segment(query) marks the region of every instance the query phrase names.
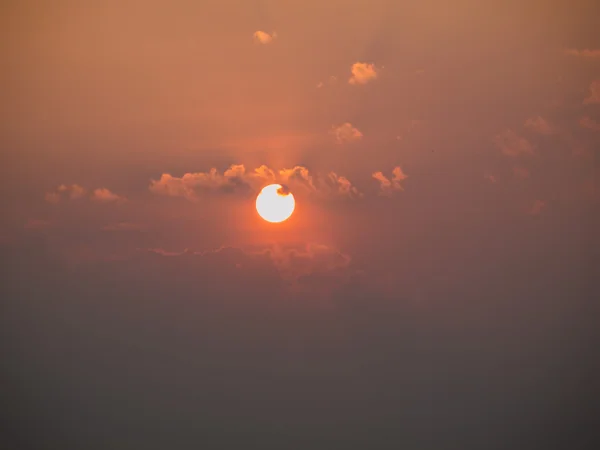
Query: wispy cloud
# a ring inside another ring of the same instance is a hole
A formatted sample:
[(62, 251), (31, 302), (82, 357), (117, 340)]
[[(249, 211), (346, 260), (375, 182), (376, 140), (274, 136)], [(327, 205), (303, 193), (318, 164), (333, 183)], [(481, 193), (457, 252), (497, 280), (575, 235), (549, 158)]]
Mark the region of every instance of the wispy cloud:
[(600, 59), (600, 49), (574, 49), (573, 48), (564, 50), (564, 53), (568, 55), (585, 58), (590, 59)]
[(116, 223), (107, 225), (102, 228), (103, 231), (120, 232), (143, 231), (147, 228), (142, 225), (136, 223), (124, 222), (120, 222)]
[(337, 77), (333, 76), (330, 76), (326, 81), (322, 81), (317, 84), (317, 88), (322, 88), (327, 85), (333, 85), (337, 83)]

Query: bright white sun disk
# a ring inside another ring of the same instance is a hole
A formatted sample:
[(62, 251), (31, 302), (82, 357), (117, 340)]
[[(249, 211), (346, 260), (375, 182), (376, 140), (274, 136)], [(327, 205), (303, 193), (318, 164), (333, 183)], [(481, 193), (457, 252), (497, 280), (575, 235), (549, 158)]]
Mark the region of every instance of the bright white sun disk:
[(259, 215), (265, 220), (272, 223), (276, 223), (283, 222), (291, 216), (295, 208), (295, 200), (293, 194), (283, 189), (281, 185), (277, 184), (272, 184), (263, 188), (257, 197), (256, 202), (256, 208)]

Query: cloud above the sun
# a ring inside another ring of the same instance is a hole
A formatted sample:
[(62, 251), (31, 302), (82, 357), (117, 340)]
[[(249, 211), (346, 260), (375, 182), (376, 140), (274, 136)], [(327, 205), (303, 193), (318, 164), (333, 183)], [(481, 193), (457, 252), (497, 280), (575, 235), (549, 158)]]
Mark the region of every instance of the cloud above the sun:
[(179, 177), (164, 172), (158, 180), (151, 180), (149, 187), (150, 192), (159, 195), (184, 198), (191, 201), (197, 201), (202, 195), (219, 193), (228, 194), (255, 195), (266, 185), (276, 183), (287, 186), (296, 193), (308, 194), (326, 199), (340, 198), (357, 199), (364, 196), (349, 179), (332, 171), (323, 175), (319, 174), (314, 174), (307, 168), (299, 165), (294, 167), (275, 170), (263, 165), (252, 170), (247, 170), (243, 164), (234, 164), (222, 172), (213, 167), (208, 172), (188, 172)]

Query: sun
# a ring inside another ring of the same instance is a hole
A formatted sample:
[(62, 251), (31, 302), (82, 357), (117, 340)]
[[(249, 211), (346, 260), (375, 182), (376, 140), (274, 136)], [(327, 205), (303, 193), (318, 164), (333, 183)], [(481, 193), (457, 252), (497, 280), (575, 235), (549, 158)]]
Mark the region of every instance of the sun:
[(263, 188), (256, 198), (256, 208), (259, 215), (266, 221), (273, 223), (283, 222), (291, 216), (295, 208), (295, 200), (293, 194), (286, 188), (278, 184), (272, 184)]

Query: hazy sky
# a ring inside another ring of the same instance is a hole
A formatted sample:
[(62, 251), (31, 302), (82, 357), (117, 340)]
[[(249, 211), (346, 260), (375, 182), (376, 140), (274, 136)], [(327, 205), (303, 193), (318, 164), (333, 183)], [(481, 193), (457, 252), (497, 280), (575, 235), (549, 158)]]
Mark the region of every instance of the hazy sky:
[[(0, 140), (2, 193), (0, 203), (2, 398), (2, 433), (14, 448), (135, 449), (239, 448), (253, 444), (260, 448), (530, 448), (533, 441), (573, 449), (591, 427), (597, 357), (600, 286), (600, 7), (594, 1), (510, 1), (282, 0), (112, 1), (4, 1), (0, 7)], [(286, 183), (296, 197), (297, 209), (288, 221), (277, 225), (265, 222), (255, 213), (255, 195), (269, 182)]]

